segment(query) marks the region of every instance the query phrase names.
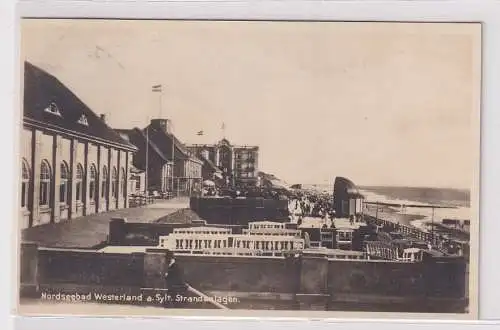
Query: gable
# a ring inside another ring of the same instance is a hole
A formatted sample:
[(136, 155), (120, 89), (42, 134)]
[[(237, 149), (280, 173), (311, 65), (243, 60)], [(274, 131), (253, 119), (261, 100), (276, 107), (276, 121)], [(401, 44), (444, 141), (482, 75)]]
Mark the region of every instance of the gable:
[(135, 150), (134, 146), (121, 138), (119, 134), (112, 129), (67, 87), (55, 77), (35, 66), (25, 61), (24, 80), (24, 88), (23, 113), (25, 120), (69, 131), (76, 134), (110, 143), (119, 145), (126, 148)]

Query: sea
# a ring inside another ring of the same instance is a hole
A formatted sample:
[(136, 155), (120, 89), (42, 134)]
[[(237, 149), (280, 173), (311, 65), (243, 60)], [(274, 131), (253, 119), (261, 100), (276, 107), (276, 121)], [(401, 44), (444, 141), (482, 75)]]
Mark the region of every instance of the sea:
[[(440, 222), (444, 219), (471, 220), (470, 191), (457, 189), (445, 188), (404, 187), (384, 186), (358, 186), (359, 191), (365, 196), (365, 200), (372, 202), (391, 203), (421, 205), (450, 206), (454, 208), (434, 208), (434, 221)], [(432, 219), (432, 208), (427, 208), (406, 207), (405, 214), (412, 214), (421, 216), (421, 219), (414, 220), (410, 223), (415, 227), (424, 228)], [(323, 184), (305, 184), (302, 188), (324, 192), (333, 193), (333, 185)], [(394, 212), (401, 212), (401, 208), (393, 207)]]

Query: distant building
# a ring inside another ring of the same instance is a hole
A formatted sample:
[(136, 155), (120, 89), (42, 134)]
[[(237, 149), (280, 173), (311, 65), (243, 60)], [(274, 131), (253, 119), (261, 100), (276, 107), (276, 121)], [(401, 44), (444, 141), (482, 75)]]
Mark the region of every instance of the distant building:
[(19, 207), (22, 221), (21, 227), (25, 228), (120, 208), (128, 207), (128, 190), (132, 153), (136, 151), (136, 147), (124, 140), (106, 124), (104, 116), (99, 117), (71, 91), (55, 77), (28, 62), (24, 64), (24, 84), (23, 127), (21, 137), (21, 174), (20, 191), (21, 195)]
[(239, 186), (256, 185), (258, 180), (258, 168), (259, 146), (242, 146), (232, 145), (227, 139), (223, 139), (216, 144), (200, 144), (188, 145), (187, 147), (193, 154), (207, 159), (214, 163), (217, 167), (221, 169), (225, 180), (229, 184)]
[[(147, 127), (143, 129), (136, 128), (129, 130), (118, 130), (122, 136), (126, 138), (138, 148), (138, 152), (134, 155), (133, 162), (134, 166), (139, 169), (145, 171), (146, 167), (146, 153), (148, 154), (147, 191), (170, 192), (176, 195), (188, 196), (201, 189), (203, 160), (193, 156), (189, 150), (176, 138), (171, 129), (171, 122), (167, 119), (153, 119)], [(140, 180), (139, 176), (136, 180)]]
[(130, 169), (129, 184), (129, 191), (130, 195), (140, 195), (144, 194), (147, 188), (146, 187), (145, 180), (146, 182), (145, 175), (145, 171), (140, 169), (138, 169), (135, 167), (131, 167)]

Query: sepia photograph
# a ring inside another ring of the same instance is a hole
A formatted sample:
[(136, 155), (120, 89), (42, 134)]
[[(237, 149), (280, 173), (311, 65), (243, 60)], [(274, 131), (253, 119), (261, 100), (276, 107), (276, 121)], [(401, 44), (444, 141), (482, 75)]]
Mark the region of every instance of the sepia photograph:
[(18, 187), (17, 192), (18, 315), (202, 316), (389, 317), (477, 319), (478, 278), (481, 58), (481, 23), (188, 20), (59, 19), (22, 18), (20, 23)]

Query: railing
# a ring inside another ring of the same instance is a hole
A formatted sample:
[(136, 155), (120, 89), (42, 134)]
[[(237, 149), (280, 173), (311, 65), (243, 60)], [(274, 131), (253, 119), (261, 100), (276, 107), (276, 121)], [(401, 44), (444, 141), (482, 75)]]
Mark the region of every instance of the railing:
[(285, 229), (286, 227), (285, 223), (274, 222), (266, 221), (255, 221), (257, 222), (252, 222), (248, 223), (248, 226), (249, 230), (271, 229)]
[(368, 256), (372, 256), (388, 260), (397, 260), (398, 258), (398, 250), (396, 247), (392, 246), (391, 245), (384, 242), (375, 241), (373, 242), (366, 242), (366, 251)]
[(416, 248), (412, 248), (404, 249), (402, 254), (400, 257), (399, 250), (397, 247), (385, 242), (375, 241), (366, 242), (366, 254), (369, 256), (376, 257), (388, 260), (395, 260), (403, 262), (418, 262), (422, 261), (423, 257), (423, 250)]
[(274, 229), (243, 229), (242, 231), (244, 235), (249, 235), (270, 236), (287, 236), (298, 237), (302, 234), (300, 230), (286, 229), (276, 229), (272, 228)]
[(253, 250), (273, 251), (299, 250), (304, 248), (304, 239), (290, 236), (263, 236), (245, 235), (211, 234), (189, 233), (174, 233), (167, 236), (161, 236), (159, 240), (159, 248), (167, 248), (175, 252), (184, 251), (188, 251), (201, 253), (206, 250), (226, 248), (233, 248), (237, 249), (241, 248)]
[(444, 238), (439, 235), (440, 234), (426, 232), (414, 227), (392, 222), (392, 221), (372, 217), (375, 221), (378, 226), (388, 227), (393, 231), (401, 233), (408, 237), (431, 244), (432, 248), (437, 250), (444, 251), (448, 251), (449, 246), (459, 246), (460, 248), (458, 252), (459, 255), (463, 255), (464, 251), (468, 251), (469, 245), (467, 242), (460, 242), (456, 240)]
[(232, 230), (227, 228), (220, 228), (214, 227), (203, 226), (199, 227), (179, 228), (174, 228), (173, 234), (192, 234), (213, 235), (228, 235), (232, 233)]

